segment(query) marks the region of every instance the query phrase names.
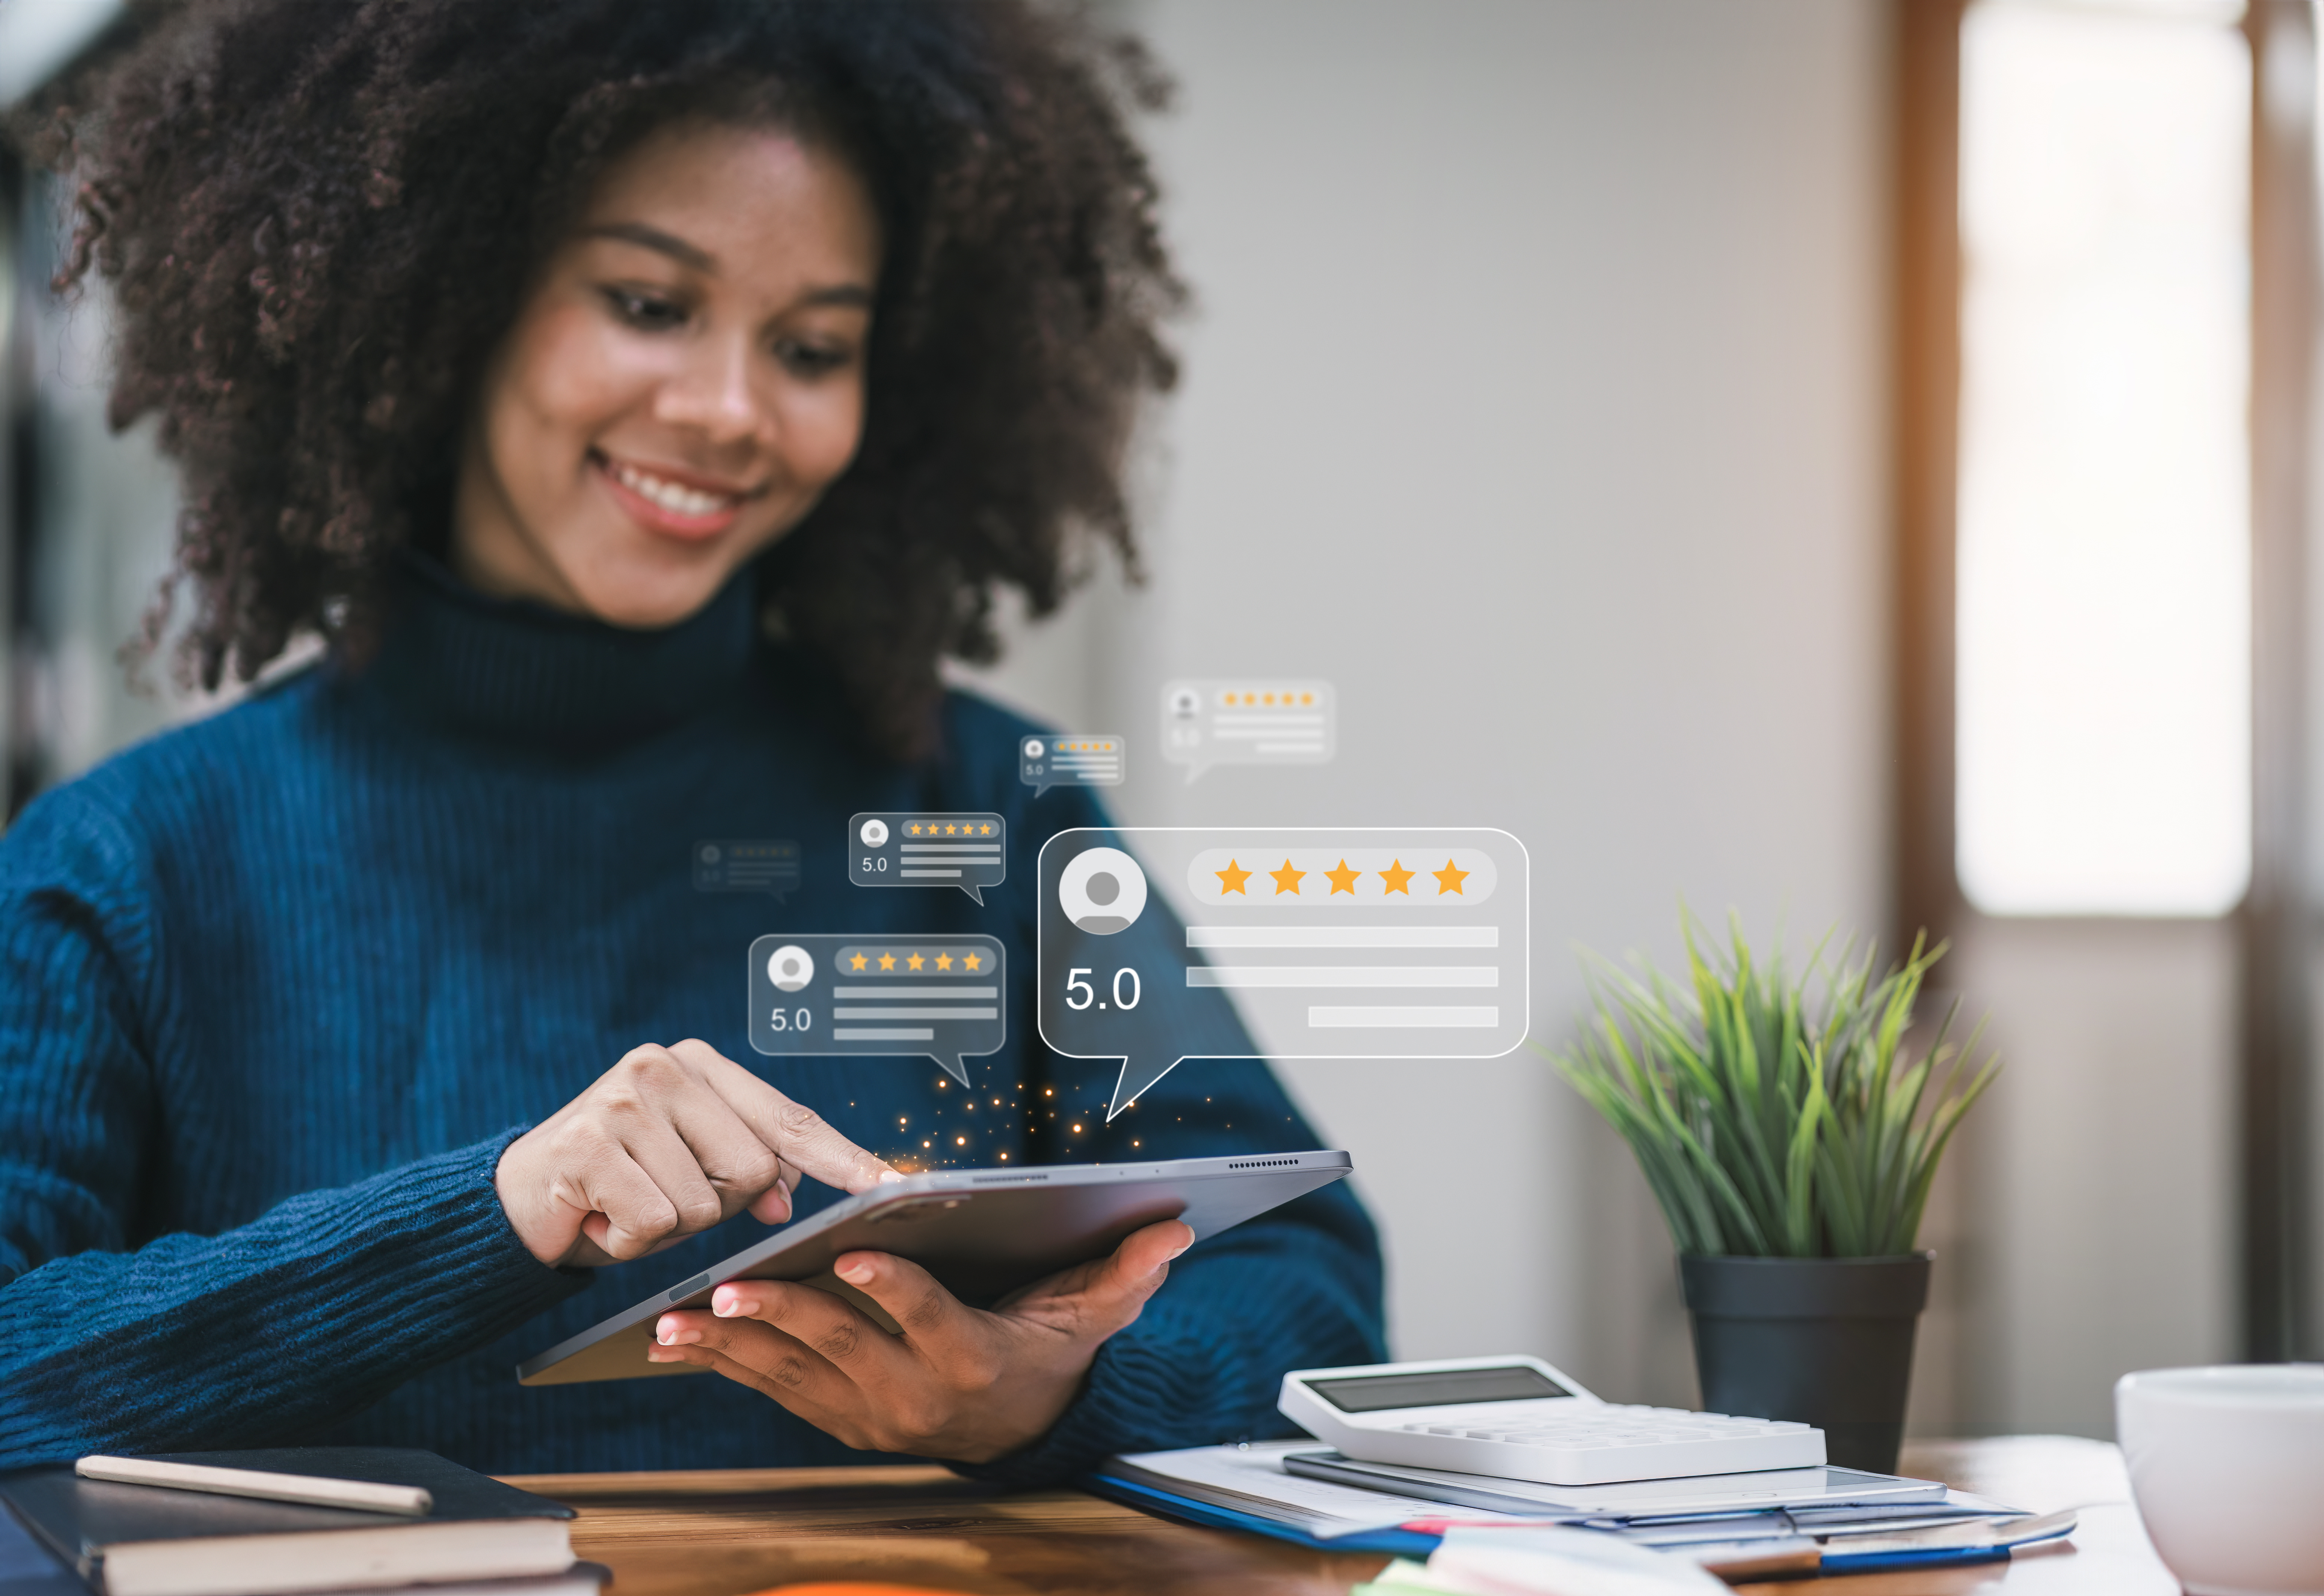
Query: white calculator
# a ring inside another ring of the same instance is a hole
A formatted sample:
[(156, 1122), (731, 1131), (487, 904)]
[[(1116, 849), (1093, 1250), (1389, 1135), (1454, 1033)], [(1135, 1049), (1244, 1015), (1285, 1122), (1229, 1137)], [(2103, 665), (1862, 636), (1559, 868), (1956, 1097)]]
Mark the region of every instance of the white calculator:
[(1529, 1356), (1499, 1357), (1300, 1370), (1285, 1375), (1278, 1400), (1279, 1411), (1351, 1459), (1565, 1485), (1590, 1485), (1822, 1465), (1826, 1461), (1823, 1433), (1804, 1424), (1606, 1403), (1554, 1367)]

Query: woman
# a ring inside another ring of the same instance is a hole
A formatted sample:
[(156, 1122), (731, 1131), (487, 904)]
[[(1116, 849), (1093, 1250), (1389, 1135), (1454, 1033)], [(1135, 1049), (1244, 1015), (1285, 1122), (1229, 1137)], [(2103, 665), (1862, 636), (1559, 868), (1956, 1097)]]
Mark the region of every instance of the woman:
[[(1061, 1478), (1108, 1452), (1268, 1432), (1279, 1371), (1379, 1354), (1378, 1250), (1351, 1197), (1329, 1191), (1197, 1247), (1171, 1222), (995, 1314), (964, 1307), (901, 1259), (853, 1254), (842, 1271), (911, 1328), (900, 1340), (805, 1287), (727, 1287), (711, 1312), (665, 1315), (655, 1355), (727, 1377), (521, 1389), (511, 1365), (783, 1221), (888, 1176), (881, 1152), (980, 1163), (1214, 1154), (1314, 1144), (1264, 1066), (1227, 1061), (1181, 1069), (1109, 1125), (1110, 1063), (1053, 1058), (1033, 1038), (1029, 983), (1011, 987), (1010, 1043), (965, 1095), (919, 1060), (756, 1060), (742, 1038), (742, 952), (767, 929), (997, 933), (1031, 970), (1030, 856), (1053, 831), (1105, 821), (1070, 789), (1028, 799), (1013, 771), (1023, 722), (938, 683), (941, 656), (989, 657), (995, 587), (1055, 605), (1086, 526), (1131, 553), (1117, 472), (1136, 401), (1171, 375), (1153, 324), (1175, 296), (1145, 169), (1087, 43), (1049, 14), (1014, 5), (752, 0), (404, 0), (358, 6), (262, 0), (182, 11), (83, 90), (51, 154), (81, 180), (78, 272), (100, 271), (120, 305), (115, 421), (153, 413), (186, 481), (179, 575), (198, 599), (187, 647), (202, 680), (251, 677), (306, 632), (326, 655), (224, 715), (139, 747), (27, 807), (0, 853), (0, 1468), (81, 1454), (319, 1441), (424, 1445), (495, 1471), (807, 1463), (886, 1450), (942, 1458), (1016, 1482)], [(838, 843), (853, 811), (1001, 810), (1017, 844), (1009, 885), (987, 895), (860, 891), (844, 882)], [(694, 891), (687, 862), (701, 838), (798, 838), (807, 873), (787, 904)]]

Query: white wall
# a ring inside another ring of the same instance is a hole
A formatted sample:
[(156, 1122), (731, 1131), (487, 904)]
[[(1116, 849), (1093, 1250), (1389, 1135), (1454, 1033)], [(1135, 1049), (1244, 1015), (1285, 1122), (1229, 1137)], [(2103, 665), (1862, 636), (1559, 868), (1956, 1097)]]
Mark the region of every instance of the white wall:
[[(1185, 336), (1188, 378), (1162, 429), (1147, 590), (1102, 595), (994, 678), (996, 689), (1065, 720), (1131, 737), (1133, 778), (1116, 805), (1129, 823), (1499, 825), (1526, 841), (1534, 866), (1533, 1034), (1567, 1036), (1582, 993), (1574, 946), (1674, 955), (1677, 902), (1805, 934), (1884, 925), (1883, 44), (1877, 8), (1854, 0), (1155, 0), (1132, 14), (1183, 86), (1180, 109), (1152, 130), (1170, 191), (1169, 224), (1201, 304)], [(1528, 1051), (1493, 1063), (1298, 1064), (1283, 1070), (1333, 1142), (1351, 1148), (1389, 1244), (1394, 1344), (1404, 1356), (1535, 1350), (1617, 1398), (1687, 1398), (1693, 1384), (1665, 1239), (1627, 1157)], [(1343, 699), (1338, 761), (1311, 772), (1215, 770), (1188, 788), (1152, 758), (1161, 679), (1247, 671), (1318, 673)]]
[(1963, 928), (1954, 977), (1993, 1018), (1992, 1035), (2006, 1062), (1989, 1098), (1965, 1124), (1961, 1333), (1956, 1433), (2052, 1431), (2111, 1436), (2114, 1379), (2135, 1369), (2229, 1361), (2236, 1358), (2236, 1050), (2238, 1028), (2236, 927), (2225, 920), (2059, 921), (1974, 920)]

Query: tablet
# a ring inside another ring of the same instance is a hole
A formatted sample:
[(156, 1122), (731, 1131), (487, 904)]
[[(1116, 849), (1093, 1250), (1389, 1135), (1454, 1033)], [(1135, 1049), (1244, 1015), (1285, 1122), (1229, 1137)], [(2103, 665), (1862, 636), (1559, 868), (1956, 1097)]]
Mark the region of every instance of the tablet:
[(881, 1308), (833, 1273), (837, 1257), (853, 1250), (877, 1250), (912, 1260), (966, 1303), (982, 1307), (1061, 1269), (1104, 1257), (1134, 1230), (1176, 1217), (1191, 1226), (1199, 1241), (1346, 1176), (1353, 1167), (1347, 1152), (1317, 1150), (1157, 1162), (951, 1170), (922, 1174), (843, 1200), (517, 1365), (520, 1382), (538, 1386), (709, 1371), (688, 1362), (648, 1362), (655, 1323), (663, 1311), (708, 1306), (715, 1285), (737, 1278), (777, 1279), (810, 1285), (846, 1300), (893, 1332), (898, 1328)]

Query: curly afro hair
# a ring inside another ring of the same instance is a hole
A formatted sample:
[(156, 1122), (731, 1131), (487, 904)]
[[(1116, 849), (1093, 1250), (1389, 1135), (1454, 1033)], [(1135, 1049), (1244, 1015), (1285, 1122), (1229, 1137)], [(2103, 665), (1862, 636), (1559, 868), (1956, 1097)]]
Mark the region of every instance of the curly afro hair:
[(185, 487), (176, 567), (146, 627), (150, 648), (180, 580), (198, 594), (180, 669), (205, 686), (254, 674), (305, 630), (359, 660), (385, 623), (395, 550), (443, 549), (465, 409), (537, 265), (564, 235), (604, 169), (657, 127), (687, 117), (770, 121), (826, 142), (858, 168), (881, 210), (888, 246), (869, 351), (866, 429), (856, 461), (807, 518), (761, 558), (770, 624), (833, 669), (879, 748), (901, 760), (933, 751), (941, 658), (992, 659), (995, 587), (1011, 584), (1042, 614), (1086, 567), (1085, 544), (1110, 542), (1135, 571), (1122, 457), (1143, 394), (1172, 385), (1176, 366), (1157, 327), (1184, 299), (1156, 224), (1156, 183), (1125, 123), (1125, 104), (1159, 105), (1161, 80), (1130, 44), (1102, 41), (1070, 15), (1012, 0), (195, 0), (145, 7), (135, 42), (57, 93), (29, 134), (37, 158), (75, 180), (78, 225), (60, 290), (95, 268), (113, 287), (120, 315), (112, 423), (153, 414)]

